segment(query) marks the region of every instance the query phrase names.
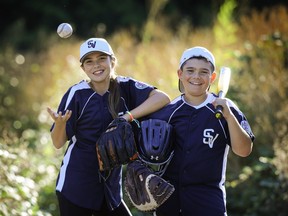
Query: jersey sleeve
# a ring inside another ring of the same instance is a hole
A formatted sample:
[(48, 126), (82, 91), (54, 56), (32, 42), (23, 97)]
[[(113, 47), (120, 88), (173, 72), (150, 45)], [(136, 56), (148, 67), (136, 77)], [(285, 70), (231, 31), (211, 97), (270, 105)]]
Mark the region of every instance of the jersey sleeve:
[[(75, 133), (74, 131), (76, 119), (77, 117), (77, 107), (75, 104), (75, 97), (70, 95), (72, 92), (71, 91), (72, 87), (68, 89), (68, 90), (64, 95), (61, 100), (57, 110), (57, 113), (62, 112), (62, 114), (65, 114), (66, 110), (71, 110), (72, 112), (72, 114), (66, 124), (66, 134), (69, 141)], [(51, 132), (54, 127), (54, 122), (50, 130)]]
[(237, 119), (242, 128), (245, 130), (250, 137), (253, 142), (255, 138), (254, 133), (253, 133), (249, 123), (246, 117), (238, 107), (230, 100), (229, 101), (229, 105), (231, 110)]
[(123, 96), (125, 100), (129, 110), (133, 109), (138, 106), (142, 103), (148, 98), (151, 91), (157, 88), (146, 83), (133, 79), (129, 77), (118, 77), (118, 82), (120, 83), (122, 94), (122, 98)]

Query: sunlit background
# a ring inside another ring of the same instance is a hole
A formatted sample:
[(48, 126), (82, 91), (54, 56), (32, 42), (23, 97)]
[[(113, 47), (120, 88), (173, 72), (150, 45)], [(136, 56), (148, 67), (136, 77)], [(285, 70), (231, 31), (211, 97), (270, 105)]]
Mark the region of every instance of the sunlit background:
[[(8, 16), (1, 14), (0, 55), (0, 198), (0, 215), (7, 216), (16, 215), (59, 216), (55, 191), (55, 183), (65, 148), (57, 151), (52, 144), (49, 131), (52, 122), (46, 111), (47, 106), (56, 109), (62, 96), (70, 86), (86, 78), (79, 65), (79, 46), (85, 40), (91, 37), (105, 37), (111, 45), (119, 62), (117, 69), (119, 75), (129, 76), (154, 85), (169, 94), (172, 99), (179, 95), (177, 73), (178, 62), (184, 49), (197, 45), (205, 46), (215, 54), (218, 73), (221, 66), (229, 66), (232, 70), (232, 80), (227, 96), (233, 100), (246, 115), (256, 136), (253, 152), (248, 158), (241, 158), (231, 153), (229, 157), (227, 172), (227, 207), (229, 216), (266, 216), (271, 215), (284, 216), (288, 215), (288, 88), (288, 6), (287, 1), (252, 0), (248, 1), (224, 0), (204, 0), (200, 1), (178, 0), (156, 0), (136, 1), (130, 0), (114, 1), (86, 0), (80, 1), (38, 0), (20, 1), (3, 0), (0, 4), (2, 11), (7, 10)], [(62, 39), (56, 33), (57, 26), (63, 22), (69, 22), (73, 27), (74, 33), (70, 38)], [(134, 215), (141, 216), (152, 214), (137, 211), (124, 196)], [(216, 85), (212, 85), (211, 90), (217, 93)]]

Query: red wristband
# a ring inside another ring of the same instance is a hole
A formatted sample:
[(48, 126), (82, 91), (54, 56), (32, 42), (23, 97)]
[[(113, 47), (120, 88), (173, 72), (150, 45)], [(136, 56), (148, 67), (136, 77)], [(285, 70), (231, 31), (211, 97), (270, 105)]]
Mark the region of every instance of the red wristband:
[(126, 114), (128, 114), (130, 118), (130, 121), (133, 121), (134, 119), (133, 115), (130, 113), (132, 112), (126, 111)]

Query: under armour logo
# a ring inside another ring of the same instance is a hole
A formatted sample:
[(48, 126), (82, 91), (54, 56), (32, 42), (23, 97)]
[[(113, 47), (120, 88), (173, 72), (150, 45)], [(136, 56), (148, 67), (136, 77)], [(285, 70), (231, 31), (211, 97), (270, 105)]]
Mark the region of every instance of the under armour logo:
[(151, 160), (155, 160), (158, 161), (159, 160), (159, 156), (155, 156), (155, 158), (152, 154), (150, 158)]
[(212, 129), (205, 129), (203, 132), (203, 137), (204, 135), (203, 142), (204, 144), (208, 144), (210, 148), (213, 148), (214, 141), (215, 141), (219, 134), (215, 134), (217, 135), (214, 137), (213, 136), (211, 133), (214, 133), (214, 130)]

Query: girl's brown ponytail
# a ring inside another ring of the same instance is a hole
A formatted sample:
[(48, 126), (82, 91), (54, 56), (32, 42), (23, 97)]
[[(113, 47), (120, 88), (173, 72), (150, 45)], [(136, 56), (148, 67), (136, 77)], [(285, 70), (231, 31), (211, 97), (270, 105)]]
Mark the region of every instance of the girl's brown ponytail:
[(108, 107), (111, 114), (113, 118), (114, 119), (118, 117), (119, 109), (120, 109), (119, 105), (120, 101), (120, 87), (118, 82), (117, 81), (115, 69), (117, 62), (117, 58), (116, 60), (115, 56), (111, 56), (113, 71), (115, 72), (111, 74), (109, 89), (110, 94), (109, 95), (108, 99), (109, 105)]
[(111, 78), (110, 81), (109, 91), (110, 93), (108, 98), (109, 106), (109, 110), (113, 118), (114, 119), (118, 117), (119, 110), (120, 92), (120, 88), (119, 83), (118, 83), (116, 78)]

